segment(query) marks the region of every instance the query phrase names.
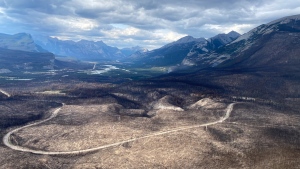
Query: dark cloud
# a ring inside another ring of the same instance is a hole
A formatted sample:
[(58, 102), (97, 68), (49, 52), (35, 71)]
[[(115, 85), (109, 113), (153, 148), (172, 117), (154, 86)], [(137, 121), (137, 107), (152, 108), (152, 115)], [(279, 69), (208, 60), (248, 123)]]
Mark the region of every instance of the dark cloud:
[(96, 9), (87, 9), (89, 10), (78, 9), (80, 10), (76, 10), (75, 13), (80, 16), (86, 18), (95, 19), (99, 17), (101, 13)]
[(232, 29), (243, 33), (260, 24), (288, 15), (298, 14), (300, 10), (300, 3), (296, 1), (276, 0), (272, 1), (264, 0), (225, 0), (227, 1), (213, 0), (206, 1), (198, 0), (143, 0), (139, 1), (135, 0), (49, 0), (0, 0), (0, 32), (7, 33), (27, 32), (35, 34), (40, 34), (67, 38), (76, 40), (81, 39), (103, 40), (113, 45), (122, 47), (122, 42), (126, 41), (126, 45), (130, 45), (134, 46), (138, 44), (151, 47), (160, 45), (171, 41), (186, 35), (191, 35), (197, 37), (203, 37), (207, 38), (220, 33), (226, 32)]
[(32, 10), (39, 11), (39, 12), (52, 14), (59, 13), (60, 10), (59, 9), (63, 8), (62, 6), (63, 2), (67, 2), (66, 1), (54, 0), (2, 0), (2, 2), (0, 2), (0, 5), (5, 8), (11, 9), (26, 10)]

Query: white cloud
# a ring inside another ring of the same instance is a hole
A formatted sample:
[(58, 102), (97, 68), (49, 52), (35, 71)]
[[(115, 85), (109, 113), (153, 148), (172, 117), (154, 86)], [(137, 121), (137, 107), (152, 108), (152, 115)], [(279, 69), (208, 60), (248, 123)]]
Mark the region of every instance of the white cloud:
[(89, 31), (94, 29), (98, 27), (98, 24), (94, 21), (89, 19), (81, 18), (76, 18), (60, 17), (62, 18), (56, 17), (48, 17), (50, 18), (46, 18), (47, 23), (55, 24), (56, 25), (60, 25), (65, 31), (72, 32), (76, 32)]
[[(102, 30), (101, 32), (105, 35), (105, 39), (110, 39), (110, 41), (105, 40), (105, 42), (114, 44), (113, 43), (119, 40), (118, 44), (126, 42), (128, 44), (130, 44), (130, 46), (125, 46), (128, 47), (133, 46), (134, 42), (137, 45), (142, 45), (147, 48), (150, 49), (158, 48), (164, 44), (169, 43), (178, 39), (187, 35), (183, 34), (179, 34), (179, 33), (164, 29), (162, 30), (156, 30), (152, 31), (144, 30), (132, 27), (125, 26), (123, 25), (121, 26), (113, 24), (115, 26), (113, 29), (107, 30)], [(113, 46), (117, 46), (119, 45), (115, 45)]]
[(137, 1), (137, 0), (75, 0), (49, 0), (45, 1), (35, 0), (8, 0), (10, 1), (0, 0), (0, 32), (4, 33), (21, 32), (37, 33), (67, 39), (80, 40), (78, 39), (101, 40), (110, 45), (120, 47), (127, 47), (139, 45), (150, 48), (155, 48), (176, 40), (186, 35), (209, 38), (219, 33), (225, 33), (233, 30), (244, 33), (259, 25), (287, 15), (299, 14), (300, 8), (300, 1), (274, 0), (275, 1), (264, 0), (228, 0), (224, 1), (214, 0), (207, 1), (191, 0), (162, 0), (158, 1), (148, 0)]
[(215, 32), (221, 33), (224, 32), (222, 33), (227, 33), (233, 30), (238, 32), (241, 33), (245, 33), (251, 29), (254, 28), (255, 25), (251, 24), (241, 24), (225, 25), (210, 24), (206, 24), (202, 27), (205, 29), (209, 29)]
[(103, 30), (102, 32), (108, 37), (118, 39), (116, 38), (127, 37), (135, 36), (140, 34), (141, 30), (133, 27), (127, 27), (123, 29), (124, 28), (115, 28), (117, 27), (114, 28), (110, 30)]
[(177, 40), (182, 37), (184, 36), (188, 36), (185, 34), (179, 34), (179, 33), (168, 30), (159, 30), (154, 32), (155, 37), (160, 39), (162, 41), (167, 42), (171, 42)]

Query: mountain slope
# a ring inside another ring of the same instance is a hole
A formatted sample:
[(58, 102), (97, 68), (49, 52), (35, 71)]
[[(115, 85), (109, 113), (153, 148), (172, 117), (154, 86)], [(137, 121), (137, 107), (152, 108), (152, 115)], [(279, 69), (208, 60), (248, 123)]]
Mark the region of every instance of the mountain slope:
[(160, 78), (159, 80), (178, 82), (191, 84), (205, 88), (211, 94), (232, 97), (240, 96), (270, 100), (267, 104), (272, 104), (276, 101), (276, 105), (287, 102), (287, 99), (300, 97), (300, 19), (300, 15), (295, 16), (286, 17), (260, 26), (243, 35), (231, 43), (225, 46), (219, 48), (211, 54), (217, 59), (225, 55), (230, 57), (227, 60), (214, 67), (208, 67), (205, 69), (198, 68), (199, 70), (192, 73), (184, 74), (170, 74)]
[(299, 68), (300, 62), (300, 15), (296, 15), (294, 16), (286, 17), (260, 26), (254, 29), (240, 37), (230, 44), (218, 50), (219, 56), (226, 54), (230, 55), (230, 59), (219, 65), (219, 67), (232, 67), (257, 68), (271, 67), (282, 68)]
[(19, 34), (12, 35), (4, 34), (0, 34), (0, 47), (5, 49), (18, 50), (32, 52), (48, 52), (35, 43), (30, 34), (22, 33), (17, 33)]

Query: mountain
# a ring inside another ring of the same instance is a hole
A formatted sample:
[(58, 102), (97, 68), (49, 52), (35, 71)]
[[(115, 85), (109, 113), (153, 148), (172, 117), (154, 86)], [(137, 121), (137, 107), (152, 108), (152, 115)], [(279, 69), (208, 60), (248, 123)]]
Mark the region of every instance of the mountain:
[(181, 63), (181, 62), (189, 52), (192, 47), (198, 43), (201, 43), (207, 41), (203, 38), (194, 38), (191, 36), (186, 36), (174, 42), (168, 44), (158, 49), (153, 50), (151, 51), (140, 53), (136, 53), (132, 56), (129, 58), (133, 59), (135, 64), (141, 66), (150, 66), (148, 67), (155, 66), (170, 66), (175, 65)]
[(14, 35), (2, 34), (1, 32), (0, 37), (0, 48), (15, 50), (18, 50), (32, 52), (47, 52), (47, 51), (43, 49), (43, 48), (36, 44), (30, 34), (24, 33), (19, 33)]
[(220, 47), (230, 43), (235, 40), (240, 36), (241, 36), (240, 34), (234, 31), (232, 31), (227, 34), (219, 34), (209, 39), (208, 38), (208, 42), (211, 44), (211, 48), (214, 49), (218, 49)]
[(227, 56), (221, 57), (216, 59), (211, 53), (218, 49), (219, 48), (228, 44), (237, 39), (240, 35), (240, 34), (234, 31), (232, 31), (227, 34), (219, 34), (209, 39), (203, 43), (199, 43), (193, 47), (184, 59), (181, 64), (187, 66), (196, 66), (201, 67), (214, 66), (218, 64), (223, 59), (227, 59)]
[(251, 68), (290, 68), (299, 69), (300, 61), (300, 15), (296, 15), (294, 16), (286, 17), (270, 22), (270, 23), (261, 25), (253, 29), (247, 33), (241, 36), (230, 44), (219, 49), (215, 53), (216, 57), (229, 56), (229, 58), (217, 67), (228, 67)]
[(153, 66), (168, 66), (181, 65), (188, 66), (195, 65), (199, 62), (203, 62), (203, 60), (199, 59), (202, 55), (207, 55), (218, 48), (227, 44), (237, 39), (241, 35), (238, 33), (233, 31), (227, 34), (220, 34), (216, 36), (209, 39), (201, 38), (195, 38), (191, 36), (187, 36), (180, 39), (174, 42), (168, 44), (158, 49), (137, 55), (135, 55), (136, 63), (142, 63), (142, 65)]
[(17, 33), (19, 34), (12, 35), (4, 34), (0, 34), (0, 74), (7, 73), (15, 72), (34, 71), (38, 71), (50, 69), (63, 69), (67, 68), (76, 69), (91, 67), (91, 65), (87, 63), (71, 60), (66, 59), (64, 60), (59, 60), (55, 59), (55, 55), (47, 51), (35, 43), (31, 35), (26, 33)]
[[(205, 69), (201, 66), (195, 66), (198, 70), (191, 73), (182, 74), (175, 72), (160, 78), (159, 80), (178, 82), (182, 82), (199, 86), (215, 95), (232, 96), (239, 96), (264, 99), (273, 101), (275, 100), (279, 103), (285, 103), (290, 98), (300, 98), (300, 20), (300, 15), (285, 17), (257, 27), (228, 44), (217, 49), (209, 54), (200, 57), (207, 57), (207, 60), (211, 59), (220, 60), (225, 57), (224, 61), (215, 66), (213, 62), (208, 62)], [(271, 101), (266, 104), (272, 104)]]
[(268, 67), (279, 68), (288, 67), (289, 69), (293, 68), (297, 69), (300, 62), (298, 55), (300, 52), (300, 44), (299, 40), (300, 34), (300, 15), (295, 15), (293, 16), (285, 17), (257, 27), (237, 38), (236, 34), (231, 32), (231, 38), (229, 35), (229, 41), (221, 37), (211, 38), (211, 41), (216, 41), (216, 38), (221, 40), (225, 43), (232, 41), (226, 45), (221, 45), (208, 52), (207, 47), (209, 45), (200, 46), (202, 45), (195, 46), (184, 60), (182, 64), (197, 67), (198, 69), (208, 67), (227, 67), (248, 68), (264, 68)]
[(118, 60), (125, 57), (126, 55), (122, 53), (122, 51), (115, 47), (107, 46), (104, 42), (100, 41), (94, 42), (95, 41), (82, 40), (77, 42), (69, 40), (63, 41), (65, 40), (60, 40), (56, 38), (52, 38), (50, 37), (46, 38), (36, 37), (36, 42), (45, 49), (57, 55), (62, 56), (67, 56), (75, 58), (80, 60), (93, 61), (113, 61)]

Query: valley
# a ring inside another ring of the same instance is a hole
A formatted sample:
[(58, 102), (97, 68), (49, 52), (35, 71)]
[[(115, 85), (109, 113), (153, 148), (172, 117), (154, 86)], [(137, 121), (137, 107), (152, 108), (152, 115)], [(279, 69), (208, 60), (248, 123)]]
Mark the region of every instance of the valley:
[[(21, 165), (28, 168), (126, 168), (130, 167), (139, 168), (165, 167), (172, 168), (191, 167), (234, 168), (259, 168), (267, 166), (271, 168), (281, 167), (297, 168), (299, 153), (299, 125), (300, 120), (298, 104), (300, 99), (293, 99), (285, 98), (285, 102), (271, 97), (267, 100), (262, 98), (246, 99), (247, 92), (229, 96), (215, 86), (200, 84), (192, 84), (187, 81), (170, 82), (164, 78), (158, 81), (157, 79), (124, 82), (120, 84), (78, 81), (54, 81), (46, 83), (34, 83), (27, 81), (16, 90), (18, 83), (11, 86), (2, 86), (1, 112), (11, 112), (1, 114), (1, 136), (4, 142), (0, 147), (1, 154), (0, 161), (2, 168), (14, 168)], [(24, 119), (23, 123), (11, 119)], [(18, 163), (14, 162), (16, 158), (22, 159)]]
[(28, 70), (12, 69), (14, 68), (6, 69), (11, 72), (0, 73), (0, 82), (8, 84), (22, 83), (25, 81), (29, 81), (33, 83), (47, 82), (54, 81), (61, 81), (65, 80), (69, 81), (74, 80), (96, 82), (120, 83), (123, 82), (148, 78), (155, 77), (161, 75), (167, 74), (167, 67), (158, 67), (140, 68), (132, 67), (127, 65), (121, 64), (117, 64), (111, 65), (104, 63), (98, 63), (94, 68), (94, 65), (90, 63), (84, 63), (86, 67), (80, 68), (73, 65), (69, 67), (61, 69), (48, 69)]
[(66, 40), (50, 37), (33, 37), (29, 34), (21, 33), (12, 35), (0, 34), (0, 139), (0, 169), (55, 168), (67, 169), (102, 168), (235, 168), (251, 169), (270, 168), (300, 168), (300, 66), (299, 57), (300, 49), (299, 32), (300, 16), (296, 15), (279, 19), (259, 26), (242, 35), (234, 31), (224, 34), (219, 34), (210, 38), (197, 38), (186, 36), (156, 49), (148, 50), (139, 46), (121, 49), (107, 45), (102, 41), (82, 40), (78, 41)]

